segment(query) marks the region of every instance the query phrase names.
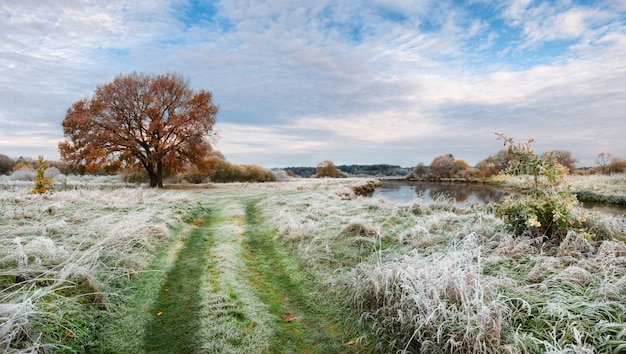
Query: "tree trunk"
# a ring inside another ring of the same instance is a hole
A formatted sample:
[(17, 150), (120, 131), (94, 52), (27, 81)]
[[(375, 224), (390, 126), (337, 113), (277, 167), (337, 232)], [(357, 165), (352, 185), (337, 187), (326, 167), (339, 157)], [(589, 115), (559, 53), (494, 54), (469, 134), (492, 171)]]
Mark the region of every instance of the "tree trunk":
[(155, 171), (154, 165), (150, 163), (144, 165), (149, 175), (150, 179), (150, 188), (154, 188), (158, 186), (158, 182), (159, 180), (157, 171)]
[(149, 172), (150, 180), (150, 187), (152, 188), (157, 187), (158, 182), (157, 175), (151, 172)]
[(157, 174), (156, 172), (157, 186), (159, 188), (163, 188), (163, 165), (162, 161), (159, 161), (157, 164)]
[(153, 188), (157, 187), (159, 188), (163, 188), (163, 163), (164, 162), (160, 161), (156, 163), (156, 167), (151, 163), (143, 164), (148, 173), (150, 178), (150, 187)]

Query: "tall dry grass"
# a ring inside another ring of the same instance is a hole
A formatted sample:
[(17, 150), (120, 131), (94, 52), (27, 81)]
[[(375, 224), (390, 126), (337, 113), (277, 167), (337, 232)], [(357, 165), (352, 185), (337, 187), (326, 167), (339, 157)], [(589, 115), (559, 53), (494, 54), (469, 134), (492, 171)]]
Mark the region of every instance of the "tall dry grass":
[(120, 290), (114, 286), (122, 278), (129, 278), (144, 270), (154, 255), (154, 250), (167, 241), (170, 228), (193, 204), (189, 198), (175, 194), (137, 189), (118, 189), (105, 191), (94, 189), (67, 190), (47, 195), (30, 195), (27, 188), (0, 191), (0, 351), (8, 353), (17, 352), (51, 352), (66, 347), (75, 349), (87, 344), (92, 317), (99, 311), (106, 313), (117, 310), (111, 307)]
[(460, 211), (444, 200), (428, 205), (418, 198), (411, 203), (399, 204), (385, 200), (351, 196), (346, 187), (355, 181), (345, 181), (308, 189), (303, 188), (294, 195), (270, 195), (260, 205), (267, 219), (277, 230), (277, 237), (293, 248), (306, 268), (328, 284), (328, 291), (345, 302), (348, 320), (355, 321), (372, 333), (362, 340), (372, 343), (372, 349), (380, 352), (513, 353), (539, 352), (610, 353), (626, 350), (626, 246), (622, 241), (625, 232), (623, 220), (607, 214), (592, 214), (587, 218), (587, 230), (570, 230), (560, 245), (545, 243), (543, 239), (507, 234), (502, 222), (485, 209), (477, 207)]

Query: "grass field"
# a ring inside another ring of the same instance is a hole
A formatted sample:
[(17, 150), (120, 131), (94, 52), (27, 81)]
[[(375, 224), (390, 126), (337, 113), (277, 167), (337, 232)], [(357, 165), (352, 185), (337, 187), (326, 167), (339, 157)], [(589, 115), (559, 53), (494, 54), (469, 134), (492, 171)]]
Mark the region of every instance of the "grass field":
[[(325, 180), (315, 179), (263, 184), (236, 184), (157, 190), (114, 185), (84, 183), (75, 189), (70, 185), (50, 195), (28, 195), (28, 186), (13, 185), (0, 190), (0, 352), (13, 353), (170, 353), (386, 353), (390, 352), (503, 353), (567, 352), (572, 353), (614, 353), (626, 350), (626, 251), (624, 218), (597, 213), (588, 214), (585, 229), (571, 230), (559, 245), (507, 233), (502, 222), (485, 208), (458, 209), (446, 198), (425, 206), (419, 199), (405, 205), (355, 195), (352, 188), (365, 180)], [(621, 191), (618, 183), (606, 189)]]

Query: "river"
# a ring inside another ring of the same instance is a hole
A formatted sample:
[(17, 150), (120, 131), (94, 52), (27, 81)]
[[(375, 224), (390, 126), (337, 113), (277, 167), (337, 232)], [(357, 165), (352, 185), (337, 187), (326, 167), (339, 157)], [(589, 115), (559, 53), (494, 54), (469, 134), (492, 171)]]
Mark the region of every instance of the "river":
[(426, 204), (432, 203), (438, 196), (443, 195), (454, 198), (458, 207), (464, 207), (469, 204), (485, 204), (491, 202), (498, 202), (507, 194), (505, 191), (489, 186), (478, 184), (453, 183), (420, 182), (400, 181), (383, 181), (383, 185), (373, 193), (373, 197), (382, 197), (391, 201), (398, 202), (410, 202), (419, 197)]
[[(404, 203), (413, 201), (417, 198), (421, 198), (424, 204), (430, 204), (441, 194), (455, 199), (457, 207), (462, 208), (466, 207), (471, 204), (486, 204), (490, 202), (499, 202), (508, 192), (498, 188), (486, 185), (479, 184), (459, 183), (418, 182), (402, 181), (394, 181), (384, 180), (382, 187), (377, 188), (372, 197), (382, 197), (391, 201)], [(626, 208), (624, 207), (600, 203), (589, 203), (587, 202), (582, 205), (590, 210), (624, 216), (626, 212)]]

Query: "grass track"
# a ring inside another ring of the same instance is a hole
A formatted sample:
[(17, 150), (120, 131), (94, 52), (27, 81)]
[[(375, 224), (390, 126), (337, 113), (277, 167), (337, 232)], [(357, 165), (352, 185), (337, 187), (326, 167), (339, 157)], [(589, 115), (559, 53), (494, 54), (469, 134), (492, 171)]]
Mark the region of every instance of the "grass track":
[(274, 238), (273, 231), (263, 226), (260, 216), (253, 204), (249, 203), (246, 209), (246, 218), (247, 228), (245, 242), (247, 263), (251, 282), (263, 302), (267, 304), (270, 312), (274, 317), (277, 325), (276, 334), (271, 345), (271, 352), (280, 353), (346, 353), (350, 351), (345, 343), (349, 340), (341, 337), (346, 334), (330, 319), (330, 314), (322, 311), (322, 303), (316, 303), (310, 293), (311, 289), (307, 287), (313, 285), (315, 281), (306, 276), (293, 256), (289, 255)]
[(266, 224), (256, 207), (259, 196), (231, 196), (226, 197), (214, 196), (203, 197), (202, 204), (210, 203), (212, 209), (198, 208), (188, 217), (186, 226), (173, 231), (176, 239), (168, 252), (163, 253), (153, 265), (156, 271), (143, 274), (127, 308), (131, 311), (110, 324), (106, 332), (108, 336), (95, 351), (101, 353), (127, 352), (146, 353), (342, 353), (358, 352), (357, 345), (346, 345), (354, 336), (353, 330), (336, 324), (337, 313), (330, 299), (324, 298), (320, 285), (302, 269), (298, 260), (281, 242), (275, 239), (275, 231)]
[(178, 254), (175, 264), (169, 271), (152, 307), (151, 313), (153, 316), (147, 326), (144, 341), (144, 350), (149, 353), (171, 353), (174, 347), (178, 353), (194, 353), (200, 345), (198, 334), (201, 326), (199, 317), (202, 304), (200, 293), (202, 275), (207, 267), (208, 261), (207, 247), (211, 242), (211, 236), (203, 225), (212, 223), (210, 214), (194, 220), (195, 227), (189, 233), (185, 245)]

